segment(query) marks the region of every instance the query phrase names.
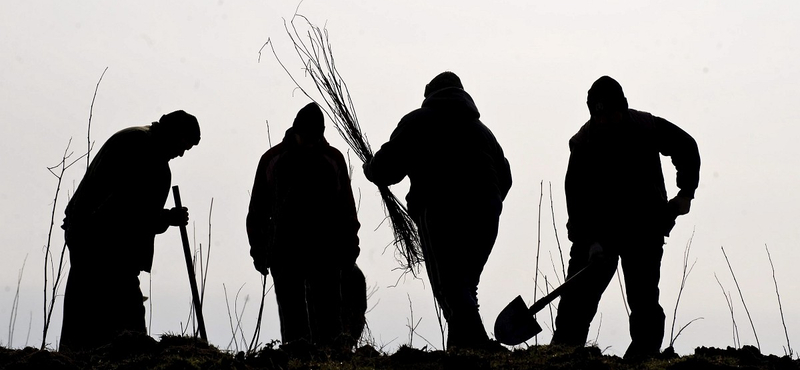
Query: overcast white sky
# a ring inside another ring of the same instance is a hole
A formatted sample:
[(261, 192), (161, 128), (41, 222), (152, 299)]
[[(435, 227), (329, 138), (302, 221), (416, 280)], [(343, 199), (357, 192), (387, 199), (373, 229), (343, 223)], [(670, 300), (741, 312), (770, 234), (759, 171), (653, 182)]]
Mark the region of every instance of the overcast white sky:
[[(765, 244), (772, 254), (791, 342), (800, 344), (800, 296), (793, 284), (798, 280), (800, 176), (795, 164), (800, 87), (798, 1), (675, 1), (671, 2), (603, 1), (530, 2), (526, 1), (304, 1), (299, 11), (329, 30), (338, 66), (348, 85), (362, 126), (374, 149), (387, 140), (400, 117), (421, 104), (424, 85), (441, 70), (456, 71), (505, 150), (512, 167), (515, 183), (506, 201), (499, 237), (480, 284), (481, 312), (489, 332), (499, 311), (518, 294), (532, 302), (540, 181), (546, 186), (542, 220), (541, 268), (553, 281), (556, 276), (549, 258), (558, 258), (547, 193), (552, 182), (556, 225), (565, 255), (568, 249), (563, 179), (569, 153), (567, 141), (588, 117), (584, 96), (594, 79), (607, 74), (621, 82), (631, 107), (664, 117), (696, 137), (703, 161), (700, 185), (690, 215), (681, 217), (665, 248), (660, 299), (667, 313), (666, 348), (681, 275), (684, 247), (695, 229), (690, 261), (697, 261), (677, 311), (677, 327), (701, 316), (675, 342), (678, 353), (691, 353), (696, 346), (733, 346), (732, 319), (715, 274), (732, 297), (742, 344), (757, 344), (719, 247), (724, 247), (735, 270), (764, 352), (783, 355), (786, 344)], [(91, 136), (99, 145), (123, 127), (148, 124), (165, 113), (181, 108), (197, 116), (203, 133), (200, 145), (172, 162), (173, 183), (180, 185), (184, 204), (189, 207), (198, 242), (207, 243), (209, 202), (214, 198), (212, 255), (204, 313), (211, 342), (225, 349), (231, 338), (223, 284), (231, 295), (242, 286), (239, 308), (249, 295), (243, 322), (249, 336), (254, 325), (261, 281), (249, 258), (244, 222), (257, 159), (268, 147), (266, 120), (275, 144), (308, 99), (298, 92), (271, 54), (257, 55), (264, 42), (270, 37), (286, 64), (302, 77), (283, 28), (283, 19), (292, 17), (297, 1), (72, 1), (5, 0), (0, 11), (0, 108), (2, 225), (0, 271), (0, 320), (10, 318), (18, 272), (27, 255), (13, 347), (25, 345), (29, 319), (32, 327), (28, 344), (36, 346), (41, 342), (43, 254), (56, 180), (45, 168), (58, 163), (70, 138), (75, 153), (85, 151), (89, 108), (97, 80), (108, 66), (95, 102)], [(441, 341), (427, 278), (400, 280), (391, 248), (384, 250), (391, 238), (376, 189), (357, 168), (352, 180), (356, 193), (361, 193), (362, 253), (358, 262), (377, 291), (367, 318), (377, 343), (391, 351), (408, 342), (409, 298), (415, 320), (422, 319), (417, 332), (441, 348)], [(147, 273), (142, 275), (143, 290), (153, 298), (152, 333), (179, 332), (186, 319), (191, 301), (178, 233), (176, 228), (158, 237), (151, 293)], [(621, 355), (629, 342), (626, 316), (618, 285), (612, 281), (590, 333), (606, 353)], [(261, 339), (279, 339), (276, 305), (269, 295)], [(60, 228), (67, 193), (61, 192), (57, 208), (54, 247), (64, 245)], [(75, 188), (86, 167), (82, 161), (66, 172), (65, 189)], [(60, 298), (47, 339), (54, 348), (61, 329)], [(330, 126), (327, 139), (345, 153), (347, 147)], [(665, 161), (668, 189), (674, 194), (674, 169)], [(538, 342), (548, 343), (552, 334), (546, 327)], [(406, 182), (393, 190), (404, 197)], [(549, 324), (549, 314), (543, 311), (538, 320)], [(415, 336), (413, 345), (421, 348), (425, 341)]]

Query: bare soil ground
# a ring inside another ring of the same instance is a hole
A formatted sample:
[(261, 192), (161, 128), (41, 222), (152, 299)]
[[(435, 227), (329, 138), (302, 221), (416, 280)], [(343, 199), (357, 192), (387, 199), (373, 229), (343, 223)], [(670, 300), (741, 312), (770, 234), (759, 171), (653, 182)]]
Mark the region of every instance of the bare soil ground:
[(731, 348), (723, 349), (698, 347), (692, 355), (678, 356), (667, 351), (659, 357), (636, 362), (628, 362), (618, 357), (603, 355), (598, 347), (570, 348), (543, 345), (512, 351), (431, 351), (402, 347), (393, 354), (383, 354), (369, 346), (360, 347), (353, 353), (333, 353), (308, 349), (289, 351), (268, 346), (250, 356), (224, 351), (192, 338), (164, 335), (159, 342), (146, 335), (122, 335), (111, 344), (90, 352), (69, 354), (31, 348), (13, 350), (0, 347), (0, 369), (51, 369), (55, 370), (94, 369), (100, 370), (141, 369), (235, 369), (239, 370), (258, 369), (278, 370), (299, 369), (335, 370), (340, 369), (399, 369), (408, 370), (449, 369), (660, 369), (683, 370), (710, 369), (767, 369), (771, 370), (800, 369), (800, 360), (787, 356), (763, 355), (755, 347)]

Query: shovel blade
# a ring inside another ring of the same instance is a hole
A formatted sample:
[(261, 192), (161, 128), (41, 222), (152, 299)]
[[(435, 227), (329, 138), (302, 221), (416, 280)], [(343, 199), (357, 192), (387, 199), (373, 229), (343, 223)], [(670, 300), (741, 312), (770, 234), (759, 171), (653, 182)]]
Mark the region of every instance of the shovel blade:
[(513, 300), (499, 313), (494, 326), (494, 334), (496, 338), (500, 343), (508, 345), (517, 345), (528, 340), (543, 330), (536, 321), (520, 295)]

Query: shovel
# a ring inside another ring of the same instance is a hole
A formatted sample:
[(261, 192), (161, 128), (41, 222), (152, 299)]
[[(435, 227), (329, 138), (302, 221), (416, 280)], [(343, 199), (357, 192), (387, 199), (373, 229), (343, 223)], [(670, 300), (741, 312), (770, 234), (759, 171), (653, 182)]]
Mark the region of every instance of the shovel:
[(572, 285), (580, 274), (591, 266), (591, 263), (567, 280), (561, 285), (544, 297), (535, 302), (532, 306), (527, 307), (521, 296), (518, 296), (507, 305), (500, 313), (495, 321), (494, 330), (494, 334), (496, 338), (500, 343), (513, 346), (528, 340), (543, 330), (535, 320), (534, 315), (545, 307)]

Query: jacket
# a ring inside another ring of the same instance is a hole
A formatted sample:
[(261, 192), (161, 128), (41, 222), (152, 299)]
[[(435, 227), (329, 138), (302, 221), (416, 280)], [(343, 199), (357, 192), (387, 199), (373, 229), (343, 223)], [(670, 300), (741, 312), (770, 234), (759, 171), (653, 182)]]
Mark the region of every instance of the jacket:
[(111, 136), (94, 157), (77, 189), (66, 207), (63, 227), (67, 244), (70, 250), (72, 264), (76, 266), (89, 265), (134, 271), (150, 271), (153, 259), (155, 234), (163, 233), (168, 227), (167, 210), (163, 208), (170, 190), (171, 174), (167, 158), (161, 155), (149, 126), (124, 129)]
[(501, 147), (490, 129), (481, 122), (479, 112), (471, 96), (462, 89), (453, 87), (440, 90), (430, 95), (423, 101), (422, 106), (403, 117), (387, 142), (379, 150), (365, 168), (366, 176), (374, 183), (387, 186), (398, 183), (408, 175), (410, 182), (410, 188), (406, 198), (410, 215), (415, 218), (425, 207), (465, 205), (495, 210), (499, 215), (504, 200), (512, 184), (510, 167)]
[(270, 267), (280, 264), (287, 266), (313, 266), (323, 264), (338, 264), (342, 266), (352, 266), (360, 252), (358, 234), (359, 224), (347, 166), (342, 154), (325, 141), (310, 149), (299, 147), (294, 140), (293, 129), (289, 128), (282, 142), (267, 151), (259, 161), (253, 186), (247, 219), (247, 230), (251, 254), (257, 266)]
[(662, 171), (660, 155), (669, 156), (676, 169), (679, 194), (692, 199), (699, 182), (700, 158), (696, 142), (690, 135), (675, 125), (662, 118), (647, 113), (629, 109), (628, 114), (619, 125), (602, 125), (590, 119), (569, 141), (571, 154), (565, 180), (565, 188), (569, 218), (568, 227), (569, 238), (574, 242), (591, 242), (615, 239), (628, 235), (649, 236), (666, 236), (676, 214), (670, 214), (667, 204), (668, 200)]

